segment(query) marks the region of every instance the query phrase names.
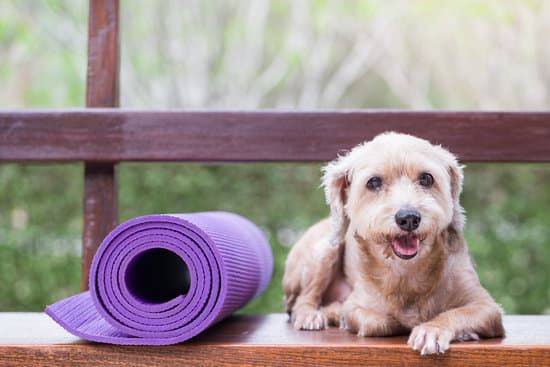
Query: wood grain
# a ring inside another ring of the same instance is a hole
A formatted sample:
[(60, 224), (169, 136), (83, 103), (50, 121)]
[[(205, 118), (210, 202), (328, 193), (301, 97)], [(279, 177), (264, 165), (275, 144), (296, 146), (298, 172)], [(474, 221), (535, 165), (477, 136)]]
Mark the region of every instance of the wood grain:
[(119, 105), (119, 69), (120, 65), (119, 40), (119, 0), (89, 0), (89, 7), (88, 30), (88, 55), (87, 72), (86, 95), (86, 107), (115, 107)]
[(236, 316), (222, 322), (192, 341), (178, 345), (161, 347), (112, 346), (85, 342), (67, 333), (45, 315), (34, 313), (0, 313), (0, 366), (39, 366), (49, 364), (61, 366), (77, 365), (88, 366), (143, 366), (206, 365), (216, 366), (235, 365), (311, 365), (322, 366), (351, 365), (418, 366), (436, 362), (444, 366), (542, 366), (550, 364), (550, 316), (505, 316), (504, 322), (508, 337), (504, 339), (493, 339), (476, 342), (454, 343), (445, 355), (426, 357), (420, 356), (405, 344), (406, 337), (376, 338), (361, 338), (336, 328), (320, 332), (294, 331), (286, 321), (286, 315), (276, 314), (261, 316)]
[[(88, 60), (86, 94), (86, 107), (118, 107), (119, 101), (119, 0), (90, 0), (88, 27)], [(84, 192), (83, 215), (84, 219), (81, 288), (87, 290), (89, 268), (94, 255), (101, 241), (114, 227), (117, 223), (118, 216), (117, 197), (116, 168), (114, 164), (108, 163), (86, 162), (84, 170)]]
[(117, 225), (118, 221), (117, 178), (114, 165), (110, 164), (85, 163), (84, 172), (85, 176), (84, 185), (83, 210), (84, 210), (83, 222), (83, 239), (81, 287), (84, 290), (88, 288), (88, 277), (89, 271), (93, 257), (99, 245), (106, 235)]
[(550, 162), (550, 112), (435, 112), (373, 111), (291, 112), (261, 111), (240, 112), (234, 111), (204, 112), (182, 111), (142, 111), (107, 109), (65, 111), (0, 111), (0, 161), (91, 161), (106, 162), (129, 161), (326, 161), (334, 158), (338, 152), (347, 149), (384, 131), (391, 130), (413, 134), (443, 145), (459, 156), (462, 161)]

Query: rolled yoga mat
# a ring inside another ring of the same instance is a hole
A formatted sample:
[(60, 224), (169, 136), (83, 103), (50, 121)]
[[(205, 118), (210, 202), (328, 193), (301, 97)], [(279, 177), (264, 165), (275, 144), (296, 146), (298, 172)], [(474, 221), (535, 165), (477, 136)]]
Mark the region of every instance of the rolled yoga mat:
[(88, 291), (67, 298), (47, 307), (45, 312), (69, 332), (87, 340), (115, 344), (150, 345), (162, 345), (178, 343), (189, 339), (241, 308), (267, 288), (272, 275), (273, 259), (269, 243), (258, 227), (248, 220), (238, 215), (224, 212), (205, 212), (201, 213), (166, 215), (149, 215), (130, 220), (118, 226), (105, 238), (94, 257), (90, 272)]

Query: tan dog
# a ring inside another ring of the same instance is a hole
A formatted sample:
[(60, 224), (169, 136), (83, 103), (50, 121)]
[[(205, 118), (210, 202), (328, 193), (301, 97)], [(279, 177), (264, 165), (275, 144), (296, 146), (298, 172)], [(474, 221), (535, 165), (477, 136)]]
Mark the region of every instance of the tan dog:
[(287, 310), (296, 329), (317, 330), (335, 324), (361, 336), (384, 336), (411, 332), (408, 345), (424, 354), (441, 353), (447, 350), (451, 341), (503, 336), (501, 310), (480, 283), (471, 261), (463, 235), (464, 215), (458, 199), (462, 190), (463, 172), (455, 157), (446, 150), (427, 141), (406, 134), (386, 133), (356, 147), (349, 153), (328, 164), (324, 169), (323, 185), (332, 216), (312, 226), (296, 244), (288, 256), (283, 282)]

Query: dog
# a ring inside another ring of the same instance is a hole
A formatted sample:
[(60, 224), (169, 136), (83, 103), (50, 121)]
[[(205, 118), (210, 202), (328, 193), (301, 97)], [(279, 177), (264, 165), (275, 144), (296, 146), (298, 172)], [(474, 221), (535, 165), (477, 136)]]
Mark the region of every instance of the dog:
[(338, 326), (360, 336), (385, 336), (410, 334), (408, 344), (423, 355), (445, 352), (452, 341), (504, 336), (501, 309), (482, 286), (474, 269), (463, 234), (465, 216), (459, 201), (463, 180), (463, 168), (450, 152), (425, 140), (410, 135), (388, 132), (379, 135), (326, 165), (323, 169), (322, 184), (331, 216), (310, 227), (293, 247), (287, 258), (283, 282), (286, 308), (294, 329), (319, 330), (331, 325)]

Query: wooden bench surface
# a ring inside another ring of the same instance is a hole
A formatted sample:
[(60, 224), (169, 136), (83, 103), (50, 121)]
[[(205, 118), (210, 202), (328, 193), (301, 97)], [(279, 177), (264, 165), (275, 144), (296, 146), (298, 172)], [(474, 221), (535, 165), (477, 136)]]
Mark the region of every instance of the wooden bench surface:
[(376, 338), (361, 338), (336, 328), (320, 332), (296, 331), (291, 328), (284, 313), (259, 316), (235, 316), (222, 322), (192, 341), (173, 346), (151, 347), (106, 345), (86, 342), (68, 333), (42, 313), (0, 313), (0, 366), (76, 365), (87, 366), (139, 366), (164, 365), (168, 366), (197, 364), (218, 366), (251, 364), (260, 365), (286, 365), (290, 364), (326, 366), (363, 364), (378, 365), (423, 365), (429, 362), (438, 361), (440, 365), (480, 365), (487, 366), (550, 365), (550, 316), (505, 316), (504, 320), (507, 338), (485, 340), (474, 342), (454, 343), (445, 355), (433, 356), (420, 356), (406, 345), (406, 337)]

